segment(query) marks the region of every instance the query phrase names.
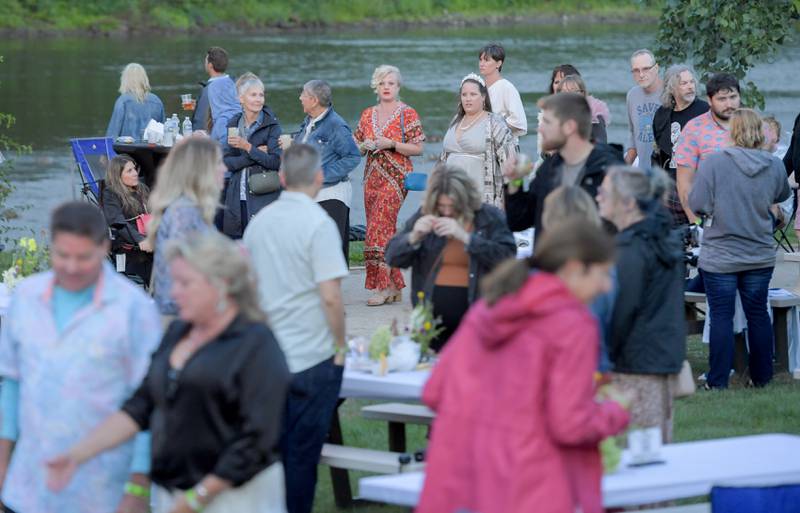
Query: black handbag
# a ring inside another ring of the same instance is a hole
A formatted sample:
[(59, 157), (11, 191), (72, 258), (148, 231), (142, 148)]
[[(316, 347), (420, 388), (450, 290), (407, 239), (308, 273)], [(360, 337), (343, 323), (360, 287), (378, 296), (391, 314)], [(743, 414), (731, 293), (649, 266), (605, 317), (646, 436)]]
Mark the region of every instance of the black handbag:
[(281, 187), (279, 176), (277, 171), (250, 167), (247, 171), (247, 182), (249, 193), (253, 195), (262, 195), (272, 193), (278, 191)]

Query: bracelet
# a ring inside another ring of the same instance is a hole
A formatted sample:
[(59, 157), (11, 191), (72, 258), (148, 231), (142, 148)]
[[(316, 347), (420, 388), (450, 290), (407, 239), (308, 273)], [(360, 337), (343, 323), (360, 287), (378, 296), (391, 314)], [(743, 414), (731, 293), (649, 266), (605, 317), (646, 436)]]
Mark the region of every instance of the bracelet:
[(147, 499), (150, 497), (150, 491), (149, 487), (143, 486), (129, 481), (124, 484), (124, 493), (138, 498)]
[(193, 511), (198, 513), (203, 510), (203, 505), (199, 502), (197, 491), (193, 488), (186, 491), (184, 495), (187, 504)]
[(336, 345), (335, 348), (335, 355), (346, 355), (349, 349), (345, 346)]

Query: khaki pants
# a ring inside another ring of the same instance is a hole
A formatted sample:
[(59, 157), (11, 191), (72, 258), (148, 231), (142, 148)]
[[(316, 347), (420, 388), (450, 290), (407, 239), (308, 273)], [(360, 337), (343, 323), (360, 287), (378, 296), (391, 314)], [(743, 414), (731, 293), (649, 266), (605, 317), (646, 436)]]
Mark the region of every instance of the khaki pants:
[[(217, 496), (202, 512), (207, 513), (286, 513), (284, 474), (282, 463), (276, 462), (255, 476), (251, 480), (239, 487), (230, 489)], [(152, 507), (152, 513), (169, 513), (175, 502), (184, 492), (179, 490), (171, 492), (154, 484), (153, 488)]]

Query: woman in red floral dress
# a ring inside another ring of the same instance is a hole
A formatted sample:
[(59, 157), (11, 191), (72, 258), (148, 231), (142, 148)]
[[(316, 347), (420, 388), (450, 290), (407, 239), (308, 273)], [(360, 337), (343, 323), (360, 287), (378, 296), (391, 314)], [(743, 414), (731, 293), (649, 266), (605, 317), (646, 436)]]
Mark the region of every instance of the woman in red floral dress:
[(406, 285), (399, 269), (390, 269), (384, 261), (384, 248), (395, 233), (398, 213), (407, 194), (404, 184), (404, 177), (414, 169), (410, 157), (422, 154), (424, 135), (419, 117), (416, 111), (399, 100), (399, 92), (402, 80), (399, 70), (395, 66), (381, 65), (373, 73), (371, 85), (378, 97), (378, 104), (363, 110), (355, 135), (360, 151), (367, 156), (364, 180), (364, 198), (367, 226), (364, 253), (367, 274), (365, 288), (375, 292), (366, 303), (370, 306), (377, 306), (401, 300), (401, 291)]

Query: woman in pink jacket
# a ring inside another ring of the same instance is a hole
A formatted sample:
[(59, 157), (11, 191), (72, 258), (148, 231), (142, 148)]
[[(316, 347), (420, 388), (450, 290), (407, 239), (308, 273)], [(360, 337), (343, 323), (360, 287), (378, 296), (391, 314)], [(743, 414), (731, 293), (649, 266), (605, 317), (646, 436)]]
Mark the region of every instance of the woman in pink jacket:
[(600, 228), (570, 221), (538, 241), (535, 255), (528, 261), (507, 261), (484, 282), (484, 299), (474, 305), (444, 351), (424, 391), (423, 399), (437, 414), (427, 455), (426, 479), (417, 513), (449, 513), (465, 511), (473, 513), (602, 513), (601, 481), (602, 465), (597, 446), (600, 441), (623, 430), (630, 419), (623, 405), (631, 399), (611, 393), (617, 400), (598, 400), (594, 377), (598, 355), (598, 327), (586, 304), (610, 287), (609, 273), (615, 244)]

